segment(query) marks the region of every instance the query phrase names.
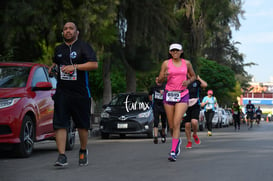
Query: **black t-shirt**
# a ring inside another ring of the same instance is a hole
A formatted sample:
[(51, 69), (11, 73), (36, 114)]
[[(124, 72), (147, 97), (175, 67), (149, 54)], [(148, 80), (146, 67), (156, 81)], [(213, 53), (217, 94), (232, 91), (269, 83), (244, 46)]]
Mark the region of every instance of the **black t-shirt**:
[(252, 104), (247, 104), (246, 107), (246, 112), (249, 113), (254, 113), (255, 109), (255, 106)]
[(165, 84), (161, 84), (163, 85), (158, 86), (160, 85), (154, 85), (154, 86), (150, 88), (149, 92), (150, 93), (148, 94), (153, 96), (153, 104), (154, 108), (162, 110), (164, 110), (163, 99), (163, 94), (160, 93), (161, 90), (161, 92), (164, 91), (165, 87)]
[(189, 95), (190, 100), (192, 98), (199, 98), (200, 94), (201, 89), (200, 91), (201, 82), (199, 80), (195, 80), (195, 81), (188, 85)]
[(261, 109), (257, 109), (256, 111), (256, 115), (259, 116), (263, 115), (262, 114), (262, 110)]
[(90, 61), (96, 62), (97, 60), (96, 55), (94, 51), (91, 46), (84, 42), (79, 40), (78, 40), (73, 43), (73, 44), (69, 46), (64, 43), (63, 43), (55, 48), (55, 51), (53, 61), (55, 63), (58, 65), (58, 75), (57, 92), (59, 91), (66, 94), (70, 95), (79, 96), (86, 96), (91, 97), (91, 94), (89, 84), (89, 75), (88, 71), (84, 71), (76, 70), (76, 74), (74, 71), (73, 78), (75, 80), (68, 80), (70, 75), (63, 76), (61, 72), (60, 71), (60, 67), (63, 65), (82, 64), (87, 62)]

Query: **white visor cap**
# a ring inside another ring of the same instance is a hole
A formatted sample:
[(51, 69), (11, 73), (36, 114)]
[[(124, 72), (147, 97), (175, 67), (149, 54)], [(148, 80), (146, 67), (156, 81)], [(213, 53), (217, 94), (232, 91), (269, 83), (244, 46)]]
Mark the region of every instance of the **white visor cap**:
[(177, 49), (178, 50), (182, 50), (182, 45), (177, 43), (172, 44), (170, 45), (169, 50)]

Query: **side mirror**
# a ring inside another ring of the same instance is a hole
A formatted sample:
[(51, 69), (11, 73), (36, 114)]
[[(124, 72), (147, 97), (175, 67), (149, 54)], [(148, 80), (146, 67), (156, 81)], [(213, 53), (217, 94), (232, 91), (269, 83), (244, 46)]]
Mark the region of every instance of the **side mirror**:
[(39, 82), (37, 83), (36, 83), (35, 87), (32, 87), (32, 91), (35, 91), (39, 90), (43, 91), (44, 90), (48, 90), (52, 89), (52, 86), (51, 82)]

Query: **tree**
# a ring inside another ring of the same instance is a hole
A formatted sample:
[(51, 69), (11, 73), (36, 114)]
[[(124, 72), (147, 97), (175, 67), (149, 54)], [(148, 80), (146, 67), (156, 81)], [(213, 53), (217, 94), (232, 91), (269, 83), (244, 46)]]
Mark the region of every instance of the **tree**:
[(147, 71), (153, 69), (154, 65), (158, 60), (162, 52), (166, 52), (168, 39), (168, 33), (169, 29), (175, 25), (175, 21), (173, 17), (173, 8), (174, 0), (142, 0), (138, 1), (132, 0), (122, 0), (119, 7), (118, 16), (118, 24), (120, 36), (120, 56), (123, 61), (127, 71), (126, 76), (127, 92), (132, 92), (136, 91), (136, 71)]
[(201, 58), (200, 61), (200, 76), (206, 81), (207, 81), (208, 85), (207, 89), (212, 89), (220, 104), (223, 103), (227, 103), (232, 101), (229, 97), (231, 92), (234, 92), (234, 90), (236, 83), (234, 72), (228, 67), (219, 64), (214, 61), (208, 60)]
[(239, 30), (240, 24), (238, 16), (243, 15), (241, 7), (241, 0), (223, 0), (219, 1), (209, 0), (97, 0), (50, 0), (44, 1), (30, 0), (24, 1), (18, 0), (0, 1), (0, 20), (1, 24), (0, 31), (1, 35), (0, 44), (1, 60), (6, 61), (16, 57), (18, 61), (37, 61), (47, 64), (51, 64), (51, 58), (55, 45), (62, 42), (61, 32), (63, 24), (67, 21), (75, 21), (80, 31), (80, 38), (90, 43), (96, 51), (101, 68), (92, 75), (90, 84), (94, 86), (93, 93), (97, 99), (103, 98), (103, 103), (108, 103), (113, 93), (124, 91), (126, 83), (126, 91), (147, 90), (150, 84), (154, 82), (154, 78), (159, 70), (162, 60), (168, 56), (168, 47), (170, 43), (178, 42), (183, 44), (186, 59), (190, 59), (197, 73), (201, 67), (198, 57), (205, 57), (222, 65), (226, 65), (234, 71), (236, 80), (240, 83), (241, 88), (246, 87), (250, 77), (243, 68), (254, 64), (244, 64), (244, 56), (236, 49), (237, 42), (231, 42), (231, 25)]
[[(51, 21), (54, 9), (54, 1), (40, 1), (32, 0), (24, 1), (12, 0), (10, 1), (1, 1), (1, 13), (0, 20), (1, 24), (0, 33), (1, 33), (0, 48), (1, 52), (5, 54), (11, 50), (13, 51), (13, 55), (16, 61), (31, 61), (36, 60), (41, 57), (42, 53), (42, 48), (39, 43), (44, 40), (48, 40), (47, 37), (52, 31), (51, 26)], [(48, 43), (47, 41), (44, 42)]]
[(115, 23), (117, 10), (115, 10), (120, 0), (80, 0), (76, 1), (68, 0), (53, 1), (55, 0), (41, 1), (32, 0), (24, 1), (13, 0), (9, 1), (1, 1), (2, 8), (0, 22), (1, 20), (1, 26), (0, 31), (3, 37), (0, 41), (0, 49), (2, 53), (4, 53), (3, 57), (7, 57), (6, 54), (10, 49), (13, 53), (14, 57), (21, 57), (16, 59), (18, 61), (39, 61), (48, 65), (52, 63), (51, 57), (52, 57), (54, 48), (58, 43), (62, 41), (61, 33), (64, 23), (68, 21), (74, 21), (77, 25), (80, 31), (80, 38), (92, 44), (96, 51), (99, 58), (102, 58), (103, 62), (101, 65), (104, 67), (102, 76), (104, 84), (101, 90), (96, 89), (97, 92), (104, 92), (105, 103), (111, 98), (111, 83), (110, 79), (111, 47), (112, 43), (118, 39), (118, 32)]
[(181, 32), (178, 39), (182, 39), (185, 50), (184, 49), (187, 58), (188, 56), (192, 63), (194, 68), (198, 71), (198, 57), (205, 57), (211, 60), (213, 60), (221, 64), (230, 67), (236, 74), (240, 74), (246, 80), (241, 82), (242, 78), (238, 80), (243, 88), (246, 82), (250, 81), (248, 73), (243, 69), (247, 66), (253, 65), (253, 63), (249, 64), (244, 64), (244, 57), (235, 46), (240, 42), (235, 42), (231, 41), (232, 36), (231, 27), (235, 27), (237, 31), (240, 26), (239, 16), (243, 17), (244, 12), (242, 9), (242, 4), (241, 0), (223, 0), (219, 1), (209, 0), (204, 1), (202, 0), (184, 0), (182, 1), (178, 1), (177, 7), (175, 12), (180, 26), (175, 30)]

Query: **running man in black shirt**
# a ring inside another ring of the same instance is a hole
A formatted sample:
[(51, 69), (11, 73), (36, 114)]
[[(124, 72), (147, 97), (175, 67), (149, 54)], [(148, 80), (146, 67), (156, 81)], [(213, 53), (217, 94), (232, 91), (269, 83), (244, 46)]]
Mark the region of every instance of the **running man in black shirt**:
[(88, 130), (90, 127), (90, 118), (91, 96), (88, 77), (88, 71), (93, 70), (98, 68), (98, 65), (95, 53), (91, 46), (86, 43), (79, 40), (78, 39), (79, 32), (74, 22), (68, 22), (64, 25), (62, 34), (63, 34), (64, 43), (56, 47), (53, 60), (53, 64), (49, 69), (49, 73), (51, 73), (53, 67), (57, 67), (57, 79), (58, 79), (56, 92), (53, 97), (54, 101), (54, 111), (53, 124), (56, 134), (56, 142), (59, 154), (57, 161), (55, 162), (55, 166), (64, 166), (68, 164), (66, 154), (65, 156), (65, 151), (67, 135), (67, 129), (70, 125), (70, 119), (72, 118), (79, 133), (80, 142), (79, 161), (79, 165), (83, 166), (88, 164), (88, 152), (87, 148), (88, 134)]
[(255, 111), (255, 107), (251, 102), (251, 100), (249, 100), (249, 102), (246, 106), (247, 121), (247, 123), (250, 129), (251, 127), (252, 129), (253, 123), (253, 122)]

